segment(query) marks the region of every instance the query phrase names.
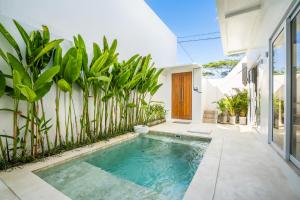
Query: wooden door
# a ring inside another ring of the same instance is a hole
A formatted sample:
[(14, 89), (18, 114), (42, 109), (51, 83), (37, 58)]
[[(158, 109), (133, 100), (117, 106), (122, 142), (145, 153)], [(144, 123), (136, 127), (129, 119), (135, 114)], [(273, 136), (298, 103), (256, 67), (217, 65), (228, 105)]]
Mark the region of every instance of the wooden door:
[(177, 119), (184, 119), (191, 120), (192, 118), (192, 72), (185, 72), (183, 73), (178, 73), (172, 74), (172, 118)]

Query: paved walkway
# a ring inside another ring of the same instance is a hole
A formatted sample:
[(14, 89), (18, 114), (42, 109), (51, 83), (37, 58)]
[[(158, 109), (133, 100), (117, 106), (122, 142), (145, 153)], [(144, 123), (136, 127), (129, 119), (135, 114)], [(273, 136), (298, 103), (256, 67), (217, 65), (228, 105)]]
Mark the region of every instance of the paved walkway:
[[(267, 143), (267, 137), (256, 132), (252, 131), (245, 127), (233, 126), (212, 125), (208, 124), (194, 124), (190, 125), (166, 123), (152, 128), (154, 130), (182, 133), (195, 132), (203, 132), (197, 134), (206, 136), (208, 135), (213, 138), (205, 156), (200, 165), (186, 194), (185, 199), (194, 199), (237, 200), (270, 200), (300, 200), (300, 177)], [(206, 133), (213, 131), (210, 135)]]

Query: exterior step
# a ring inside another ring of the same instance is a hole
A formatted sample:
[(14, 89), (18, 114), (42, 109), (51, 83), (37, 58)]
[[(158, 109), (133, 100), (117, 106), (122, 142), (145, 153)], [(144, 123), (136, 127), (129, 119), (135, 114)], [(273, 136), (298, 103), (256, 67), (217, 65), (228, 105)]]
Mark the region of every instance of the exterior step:
[(203, 116), (203, 123), (211, 123), (216, 124), (217, 122), (217, 120), (218, 116), (217, 111), (211, 110), (205, 110)]
[(217, 123), (217, 119), (211, 119), (203, 118), (203, 123), (211, 123), (216, 124)]

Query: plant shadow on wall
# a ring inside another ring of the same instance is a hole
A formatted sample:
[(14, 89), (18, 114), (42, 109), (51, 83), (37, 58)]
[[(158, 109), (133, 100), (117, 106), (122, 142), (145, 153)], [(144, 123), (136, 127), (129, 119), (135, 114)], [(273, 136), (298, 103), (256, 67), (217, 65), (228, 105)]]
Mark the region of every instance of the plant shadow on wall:
[(225, 97), (221, 98), (219, 101), (215, 102), (217, 105), (217, 109), (219, 110), (218, 121), (220, 123), (226, 124), (229, 120), (229, 123), (233, 125), (236, 124), (237, 119), (241, 125), (246, 125), (247, 121), (248, 105), (249, 102), (248, 93), (246, 89), (242, 90), (233, 88), (235, 94), (231, 95), (225, 95)]
[[(0, 169), (5, 169), (23, 163), (30, 162), (37, 158), (41, 158), (128, 132), (133, 130), (133, 126), (139, 124), (146, 124), (150, 121), (165, 119), (165, 111), (163, 106), (151, 101), (151, 97), (155, 94), (162, 85), (158, 83), (158, 78), (162, 71), (155, 68), (150, 55), (144, 57), (135, 55), (126, 61), (118, 61), (117, 39), (110, 45), (104, 36), (103, 41), (103, 48), (94, 42), (92, 59), (89, 61), (85, 43), (80, 35), (74, 37), (74, 45), (68, 49), (64, 55), (61, 47), (62, 39), (50, 41), (50, 33), (47, 26), (43, 26), (42, 30), (32, 31), (29, 35), (18, 22), (14, 22), (27, 48), (22, 52), (17, 42), (0, 22), (0, 32), (11, 46), (15, 52), (6, 52), (0, 47), (0, 55), (7, 65), (9, 73), (0, 72), (0, 96), (5, 95), (12, 99), (13, 107), (0, 109), (0, 112), (9, 112), (12, 116), (13, 126), (10, 132), (0, 134)], [(55, 120), (47, 117), (47, 110), (44, 104), (45, 96), (50, 90), (55, 87), (55, 97), (53, 105), (55, 105)], [(82, 96), (81, 106), (74, 104), (73, 92), (79, 92)], [(26, 106), (26, 111), (19, 106), (25, 102)], [(56, 134), (53, 140), (48, 135), (52, 133)], [(76, 107), (82, 107), (82, 111), (76, 112)]]

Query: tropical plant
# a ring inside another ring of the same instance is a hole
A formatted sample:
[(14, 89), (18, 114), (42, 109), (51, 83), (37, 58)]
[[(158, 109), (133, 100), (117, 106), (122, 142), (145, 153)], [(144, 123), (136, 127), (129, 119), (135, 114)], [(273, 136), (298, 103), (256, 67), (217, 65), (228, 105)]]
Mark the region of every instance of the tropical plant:
[(217, 109), (221, 112), (218, 114), (222, 115), (226, 114), (227, 110), (226, 98), (221, 98), (220, 100), (215, 102), (217, 105)]
[[(13, 98), (14, 109), (10, 109), (4, 108), (0, 110), (11, 111), (13, 114), (13, 136), (2, 135), (2, 136), (13, 140), (12, 155), (12, 159), (16, 160), (18, 149), (22, 150), (22, 157), (26, 156), (27, 144), (27, 136), (30, 132), (31, 156), (36, 156), (40, 147), (43, 155), (45, 153), (44, 142), (44, 138), (46, 137), (48, 151), (51, 149), (48, 135), (48, 131), (52, 125), (49, 125), (50, 120), (46, 119), (43, 102), (43, 98), (50, 89), (52, 85), (52, 79), (59, 70), (59, 66), (47, 67), (51, 58), (54, 48), (63, 40), (56, 40), (50, 41), (50, 34), (48, 28), (45, 26), (42, 27), (42, 31), (32, 31), (29, 35), (25, 30), (18, 22), (14, 20), (14, 23), (20, 34), (26, 46), (25, 56), (24, 58), (17, 42), (1, 23), (0, 26), (0, 32), (16, 52), (17, 57), (10, 53), (6, 53), (1, 49), (0, 54), (3, 59), (10, 67), (11, 75), (5, 75), (5, 78), (11, 79), (5, 87), (6, 94)], [(20, 101), (27, 101), (27, 116), (21, 115), (19, 109), (19, 105)], [(19, 124), (19, 118), (27, 119), (25, 125), (21, 126)], [(42, 112), (38, 112), (39, 108), (41, 108)], [(11, 151), (8, 147), (6, 151)]]
[(163, 102), (153, 102), (153, 104), (150, 104), (146, 112), (145, 113), (145, 118), (147, 118), (147, 120), (146, 120), (148, 123), (151, 122), (158, 120), (164, 120), (166, 116), (166, 111), (162, 103)]
[(245, 117), (247, 116), (248, 108), (248, 101), (249, 103), (248, 96), (248, 92), (245, 88), (244, 90), (236, 90), (237, 92), (236, 96), (238, 103), (237, 108), (237, 112), (240, 117)]
[[(25, 44), (25, 50), (21, 49), (16, 41), (0, 22), (0, 32), (11, 46), (14, 52), (6, 52), (0, 48), (0, 55), (10, 68), (10, 73), (6, 74), (0, 71), (0, 97), (6, 94), (13, 99), (13, 108), (1, 108), (0, 112), (12, 112), (13, 122), (12, 133), (4, 133), (0, 135), (0, 169), (9, 167), (15, 163), (32, 161), (33, 159), (53, 154), (117, 135), (132, 131), (134, 125), (147, 123), (157, 119), (164, 119), (166, 113), (164, 107), (160, 104), (152, 102), (152, 98), (162, 85), (157, 81), (162, 71), (155, 68), (150, 55), (144, 57), (137, 55), (132, 56), (129, 60), (119, 62), (117, 48), (117, 40), (113, 40), (110, 45), (107, 39), (103, 37), (103, 49), (97, 44), (93, 43), (93, 52), (90, 63), (84, 39), (79, 35), (74, 37), (73, 44), (64, 54), (60, 44), (62, 40), (50, 40), (50, 33), (47, 27), (43, 25), (42, 30), (34, 30), (29, 35), (18, 22), (14, 21), (15, 25), (19, 32)], [(53, 145), (49, 135), (53, 121), (47, 118), (44, 102), (45, 97), (52, 87), (55, 82), (55, 137)], [(76, 93), (82, 94), (82, 106), (75, 106), (73, 94)], [(21, 102), (25, 102), (27, 111), (22, 111)], [(61, 110), (64, 111), (64, 123), (61, 124)], [(61, 97), (63, 97), (63, 107), (61, 103)], [(80, 112), (77, 107), (83, 107)]]
[(236, 112), (238, 103), (237, 98), (234, 96), (232, 96), (226, 95), (226, 99), (225, 103), (228, 111), (229, 116), (236, 116)]

